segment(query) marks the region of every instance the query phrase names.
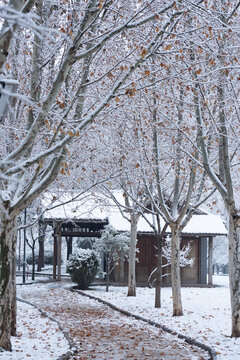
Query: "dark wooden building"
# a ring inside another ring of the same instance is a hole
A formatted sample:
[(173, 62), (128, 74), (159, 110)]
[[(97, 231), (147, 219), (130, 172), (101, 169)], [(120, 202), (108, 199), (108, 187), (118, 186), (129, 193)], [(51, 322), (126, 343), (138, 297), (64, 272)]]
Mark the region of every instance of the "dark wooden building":
[[(54, 230), (54, 248), (55, 260), (53, 274), (59, 281), (61, 277), (61, 244), (63, 239), (67, 241), (68, 254), (71, 253), (71, 246), (73, 237), (99, 237), (104, 226), (109, 223), (119, 232), (123, 231), (130, 230), (130, 222), (123, 217), (117, 206), (103, 207), (100, 202), (90, 196), (88, 200), (85, 199), (80, 205), (73, 201), (68, 201), (67, 205), (60, 206), (49, 211), (45, 215), (45, 223), (52, 226)], [(227, 236), (227, 231), (220, 217), (221, 216), (200, 212), (194, 215), (182, 232), (182, 236), (181, 247), (190, 242), (191, 250), (189, 256), (194, 259), (194, 263), (192, 267), (188, 266), (181, 268), (182, 284), (190, 285), (193, 284), (207, 284), (207, 274), (209, 269), (208, 283), (211, 284), (212, 272), (212, 249), (213, 237), (221, 235)], [(138, 260), (136, 264), (136, 279), (138, 284), (146, 284), (149, 274), (155, 269), (157, 262), (157, 248), (156, 238), (151, 228), (144, 218), (140, 218), (138, 225), (138, 241), (137, 246), (139, 253), (137, 254)], [(119, 283), (127, 283), (128, 265), (126, 261), (124, 267), (116, 267), (114, 274), (113, 280)], [(163, 282), (169, 284), (170, 280), (170, 276), (164, 276)], [(164, 268), (165, 275), (171, 272), (170, 267)]]
[[(195, 259), (192, 266), (181, 267), (181, 276), (182, 284), (185, 285), (203, 284), (211, 283), (211, 279), (207, 277), (209, 267), (211, 267), (213, 234), (204, 236), (186, 234), (182, 237), (181, 246), (182, 247), (190, 243), (191, 249), (188, 257)], [(149, 276), (156, 267), (157, 265), (157, 242), (155, 234), (138, 233), (138, 238), (137, 247), (139, 251), (137, 255), (138, 260), (136, 263), (136, 280), (138, 285), (146, 285)], [(114, 274), (113, 280), (119, 283), (127, 283), (128, 271), (128, 266), (126, 262), (124, 265), (124, 272), (120, 270), (120, 266), (117, 267)], [(171, 266), (167, 266), (166, 268), (163, 268), (163, 284), (169, 285), (171, 281)], [(120, 274), (124, 273), (124, 277)]]

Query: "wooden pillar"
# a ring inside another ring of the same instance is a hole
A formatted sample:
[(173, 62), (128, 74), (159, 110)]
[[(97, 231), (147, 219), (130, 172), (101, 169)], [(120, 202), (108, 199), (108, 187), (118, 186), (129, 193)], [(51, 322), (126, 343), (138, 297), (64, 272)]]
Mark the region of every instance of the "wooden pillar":
[(67, 247), (67, 259), (68, 261), (69, 257), (72, 253), (72, 236), (68, 236), (70, 237), (66, 237)]
[(57, 242), (57, 281), (61, 281), (61, 249), (62, 245), (61, 228), (61, 223), (57, 223), (56, 230), (55, 234)]
[(119, 279), (120, 283), (124, 283), (124, 268), (125, 260), (121, 258), (119, 261)]
[(40, 272), (44, 266), (44, 240), (43, 240), (39, 238), (38, 242), (39, 244), (39, 249), (38, 262), (37, 271), (39, 271)]
[(54, 230), (54, 241), (53, 256), (53, 279), (56, 280), (56, 275), (57, 259), (57, 239), (55, 235), (55, 228)]
[(45, 264), (44, 263), (44, 245), (45, 235), (46, 225), (45, 225), (42, 217), (41, 216), (38, 223), (39, 227), (39, 237), (38, 241), (39, 245), (39, 249), (38, 262), (37, 271), (41, 271)]
[(208, 285), (212, 285), (213, 283), (213, 239), (214, 238), (210, 237), (208, 239)]
[(200, 237), (198, 242), (199, 244), (199, 283), (202, 284), (207, 284), (207, 247), (208, 238), (206, 237)]

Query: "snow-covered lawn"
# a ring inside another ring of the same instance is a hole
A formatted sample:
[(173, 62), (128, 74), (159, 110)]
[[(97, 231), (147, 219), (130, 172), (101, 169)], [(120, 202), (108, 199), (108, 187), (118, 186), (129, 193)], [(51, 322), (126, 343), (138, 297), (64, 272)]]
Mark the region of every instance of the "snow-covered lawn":
[[(35, 276), (35, 280), (33, 281), (31, 278), (31, 276), (27, 276), (25, 280), (25, 284), (30, 284), (34, 282), (45, 281), (49, 278), (47, 276)], [(17, 276), (16, 279), (16, 283), (19, 284), (23, 284), (23, 280), (22, 276)], [(50, 280), (50, 275), (49, 277)]]
[(6, 351), (0, 352), (0, 359), (5, 360), (24, 360), (28, 359), (39, 360), (55, 360), (60, 356), (67, 353), (70, 349), (66, 339), (56, 323), (41, 315), (39, 311), (30, 305), (18, 301), (17, 331), (17, 337), (12, 337), (12, 352), (8, 352)]
[(154, 321), (195, 339), (214, 348), (217, 353), (219, 360), (240, 360), (240, 339), (231, 338), (231, 326), (230, 303), (228, 280), (228, 276), (214, 276), (214, 284), (219, 284), (219, 287), (209, 288), (182, 288), (182, 296), (184, 312), (184, 316), (180, 317), (171, 317), (172, 309), (171, 288), (162, 288), (162, 305), (161, 309), (154, 309), (154, 289), (144, 288), (137, 288), (137, 297), (127, 297), (127, 287), (115, 287), (111, 286), (107, 294), (104, 287), (94, 287), (85, 292), (105, 300), (120, 308)]
[[(219, 285), (213, 288), (195, 288), (197, 287), (182, 288), (182, 296), (184, 312), (184, 316), (180, 317), (171, 317), (172, 309), (171, 288), (162, 288), (162, 309), (154, 309), (154, 289), (142, 288), (137, 288), (137, 297), (127, 297), (127, 287), (115, 287), (111, 286), (108, 293), (105, 292), (105, 287), (101, 286), (94, 287), (85, 292), (110, 302), (120, 308), (154, 321), (195, 339), (214, 348), (218, 356), (218, 360), (240, 360), (240, 339), (230, 338), (231, 330), (230, 302), (228, 280), (228, 276), (214, 276), (214, 283)], [(37, 310), (26, 304), (18, 303), (18, 337), (12, 338), (13, 352), (0, 352), (0, 359), (7, 360), (16, 360), (35, 359), (33, 360), (51, 359), (56, 360), (58, 356), (67, 352), (69, 348), (66, 340), (56, 324), (48, 319), (43, 317)], [(30, 294), (36, 290), (37, 284), (24, 287), (20, 286), (19, 289), (20, 296), (26, 293), (27, 297), (31, 298)], [(60, 283), (53, 283), (58, 287), (71, 287), (71, 282), (67, 281)], [(50, 283), (48, 287), (54, 286)]]

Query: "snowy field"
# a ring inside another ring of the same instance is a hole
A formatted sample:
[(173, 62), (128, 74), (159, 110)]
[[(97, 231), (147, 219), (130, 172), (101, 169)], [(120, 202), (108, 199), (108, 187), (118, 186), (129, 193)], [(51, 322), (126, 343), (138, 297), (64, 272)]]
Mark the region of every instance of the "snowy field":
[(36, 360), (55, 360), (60, 356), (67, 353), (69, 350), (69, 345), (63, 334), (60, 330), (56, 323), (41, 315), (39, 311), (30, 305), (18, 301), (17, 333), (17, 337), (11, 337), (12, 345), (12, 352), (0, 352), (0, 360), (25, 360), (29, 359)]
[(210, 346), (216, 350), (218, 360), (240, 360), (240, 339), (230, 338), (231, 330), (230, 301), (228, 282), (228, 276), (214, 276), (214, 283), (220, 286), (213, 288), (182, 288), (182, 296), (184, 316), (180, 317), (171, 317), (172, 309), (171, 288), (162, 288), (162, 309), (154, 309), (154, 289), (142, 288), (137, 288), (137, 294), (136, 298), (126, 296), (127, 292), (127, 287), (110, 287), (109, 291), (107, 294), (104, 287), (97, 287), (85, 292), (110, 302), (122, 309), (159, 323)]

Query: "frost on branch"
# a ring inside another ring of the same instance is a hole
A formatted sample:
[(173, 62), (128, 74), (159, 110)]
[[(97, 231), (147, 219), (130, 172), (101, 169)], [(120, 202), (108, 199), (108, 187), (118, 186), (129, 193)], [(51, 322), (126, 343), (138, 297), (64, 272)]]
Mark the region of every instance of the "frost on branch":
[[(188, 244), (183, 246), (183, 247), (180, 252), (180, 267), (184, 267), (188, 266), (193, 267), (195, 258), (189, 258), (189, 256), (191, 249), (190, 242), (188, 242)], [(165, 261), (165, 262), (162, 266), (162, 268), (166, 267), (171, 266), (171, 237), (167, 236), (164, 242), (164, 245), (162, 249), (162, 256)], [(151, 289), (153, 287), (156, 281), (156, 274), (157, 268), (155, 268), (150, 274), (148, 278), (148, 285)], [(162, 275), (165, 276), (170, 275), (169, 273)]]
[(110, 225), (107, 225), (102, 232), (102, 236), (96, 240), (93, 246), (96, 251), (101, 255), (103, 260), (105, 260), (106, 266), (106, 281), (107, 279), (106, 287), (106, 291), (108, 291), (109, 281), (110, 274), (119, 263), (120, 260), (124, 260), (128, 258), (130, 241), (130, 236), (129, 232), (125, 232), (119, 233), (115, 228)]
[(4, 202), (10, 201), (10, 196), (8, 192), (4, 191), (0, 191), (0, 199)]
[(113, 268), (117, 265), (120, 259), (126, 259), (128, 256), (129, 248), (130, 236), (129, 232), (119, 233), (115, 228), (110, 225), (107, 225), (102, 232), (102, 236), (98, 239), (96, 239), (93, 246), (97, 253), (101, 254), (101, 253), (105, 255), (106, 261), (108, 261), (111, 266), (110, 272), (112, 272)]
[[(188, 244), (183, 246), (183, 247), (180, 252), (180, 266), (183, 267), (189, 266), (192, 267), (194, 263), (195, 258), (190, 258), (188, 257), (190, 253), (191, 249), (190, 243), (188, 241)], [(167, 236), (165, 240), (165, 242), (162, 251), (163, 258), (166, 260), (166, 264), (162, 265), (165, 267), (171, 265), (171, 240), (170, 236)]]

